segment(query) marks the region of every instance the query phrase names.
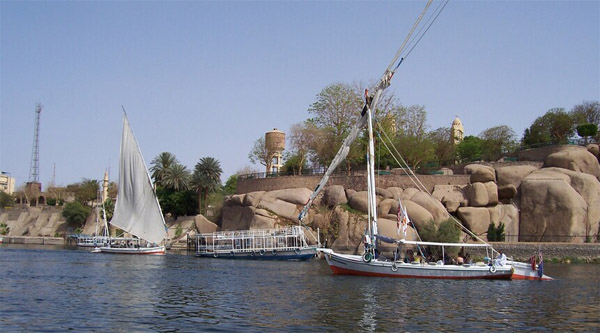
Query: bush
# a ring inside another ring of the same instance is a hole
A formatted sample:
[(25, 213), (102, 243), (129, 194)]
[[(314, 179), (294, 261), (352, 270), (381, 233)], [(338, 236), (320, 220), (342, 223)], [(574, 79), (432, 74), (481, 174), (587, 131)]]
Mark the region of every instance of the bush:
[[(451, 218), (447, 220), (443, 221), (438, 226), (432, 221), (426, 224), (419, 232), (422, 240), (426, 242), (455, 243), (459, 242), (461, 231), (459, 227)], [(428, 248), (433, 257), (442, 258), (442, 250), (440, 246), (429, 246)], [(444, 249), (445, 253), (456, 256), (460, 248), (456, 247), (449, 247)]]
[(8, 227), (6, 223), (0, 223), (0, 235), (6, 235), (10, 232), (10, 228)]
[(490, 241), (501, 242), (505, 240), (505, 227), (503, 223), (501, 222), (497, 228), (495, 226), (493, 222), (491, 222), (488, 228), (487, 235), (487, 240)]
[(50, 206), (56, 206), (57, 200), (58, 199), (52, 198), (48, 198), (46, 202), (47, 205)]
[(14, 202), (14, 198), (10, 195), (2, 191), (0, 191), (0, 208), (3, 208), (13, 206)]
[(80, 202), (74, 201), (76, 202), (71, 202), (66, 204), (63, 210), (62, 214), (65, 218), (69, 224), (80, 226), (84, 224), (91, 211), (90, 207), (83, 206)]

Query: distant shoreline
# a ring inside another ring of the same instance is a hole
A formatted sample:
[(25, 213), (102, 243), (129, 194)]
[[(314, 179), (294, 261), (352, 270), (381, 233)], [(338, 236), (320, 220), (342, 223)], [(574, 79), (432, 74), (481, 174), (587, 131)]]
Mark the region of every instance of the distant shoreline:
[[(516, 243), (492, 242), (493, 247), (497, 250), (501, 250), (508, 254), (518, 261), (526, 261), (534, 254), (541, 250), (546, 262), (567, 263), (591, 263), (600, 264), (600, 243)], [(0, 236), (3, 240), (1, 244), (20, 245), (40, 245), (63, 246), (69, 245), (64, 238), (58, 237), (40, 237), (18, 236)], [(181, 249), (177, 248), (169, 252), (186, 252), (185, 248)]]

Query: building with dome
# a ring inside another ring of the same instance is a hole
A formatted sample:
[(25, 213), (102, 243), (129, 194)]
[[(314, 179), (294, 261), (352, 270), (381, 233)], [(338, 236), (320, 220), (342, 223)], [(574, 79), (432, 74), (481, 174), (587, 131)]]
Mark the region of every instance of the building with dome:
[(451, 138), (454, 145), (457, 145), (462, 142), (462, 141), (464, 137), (464, 128), (460, 119), (459, 119), (457, 115), (453, 122), (451, 128)]

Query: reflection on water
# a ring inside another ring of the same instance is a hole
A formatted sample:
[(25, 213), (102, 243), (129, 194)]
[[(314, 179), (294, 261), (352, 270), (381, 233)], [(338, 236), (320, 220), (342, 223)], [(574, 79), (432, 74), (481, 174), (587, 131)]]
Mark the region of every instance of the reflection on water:
[(333, 276), (324, 261), (300, 262), (267, 262), (203, 259), (177, 254), (162, 256), (128, 256), (93, 254), (83, 250), (45, 247), (41, 248), (1, 245), (0, 250), (0, 325), (3, 330), (58, 331), (71, 330), (122, 331), (233, 331), (420, 331), (445, 330), (480, 331), (485, 329), (506, 330), (573, 330), (600, 331), (598, 315), (600, 308), (600, 265), (576, 265), (546, 264), (546, 272), (558, 279), (550, 282), (528, 281), (476, 281), (428, 280)]

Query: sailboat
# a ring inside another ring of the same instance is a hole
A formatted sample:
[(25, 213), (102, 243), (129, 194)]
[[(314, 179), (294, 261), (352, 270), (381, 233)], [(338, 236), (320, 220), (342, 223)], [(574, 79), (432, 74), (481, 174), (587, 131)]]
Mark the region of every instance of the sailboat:
[(165, 245), (158, 245), (163, 243), (167, 236), (167, 228), (152, 182), (142, 155), (124, 110), (123, 111), (123, 128), (121, 142), (118, 190), (115, 208), (110, 224), (119, 228), (135, 236), (135, 239), (122, 239), (118, 241), (112, 241), (106, 246), (96, 247), (94, 252), (121, 254), (165, 254), (166, 250)]
[[(477, 244), (467, 243), (446, 243), (415, 241), (403, 239), (392, 239), (379, 234), (378, 229), (375, 177), (375, 156), (373, 128), (373, 114), (382, 93), (391, 84), (391, 80), (398, 68), (444, 8), (446, 2), (442, 3), (428, 21), (429, 26), (420, 28), (418, 34), (413, 39), (412, 35), (418, 28), (432, 1), (430, 0), (416, 22), (392, 61), (376, 85), (372, 97), (367, 88), (365, 92), (365, 100), (360, 120), (351, 130), (327, 170), (325, 174), (300, 213), (298, 220), (302, 221), (307, 214), (311, 204), (326, 184), (329, 177), (340, 163), (348, 154), (351, 144), (357, 137), (361, 129), (366, 125), (368, 134), (367, 174), (368, 214), (367, 226), (364, 236), (364, 251), (362, 255), (338, 253), (331, 249), (323, 248), (317, 249), (324, 254), (329, 266), (334, 274), (338, 274), (385, 277), (440, 279), (519, 279), (551, 280), (552, 278), (543, 274), (543, 261), (538, 265), (534, 256), (530, 264), (508, 260), (504, 254), (495, 250), (492, 246), (479, 238), (466, 228), (457, 219), (453, 220), (467, 233), (482, 242)], [(441, 247), (442, 253), (449, 247), (472, 248), (484, 248), (490, 255), (499, 254), (498, 259), (491, 259), (486, 256), (486, 261), (473, 264), (448, 264), (443, 261), (427, 262), (420, 260), (413, 260), (406, 262), (395, 255), (393, 259), (384, 258), (379, 252), (381, 241), (397, 244), (399, 250), (404, 246), (415, 247), (420, 253), (424, 247)], [(416, 177), (411, 171), (409, 174)]]

